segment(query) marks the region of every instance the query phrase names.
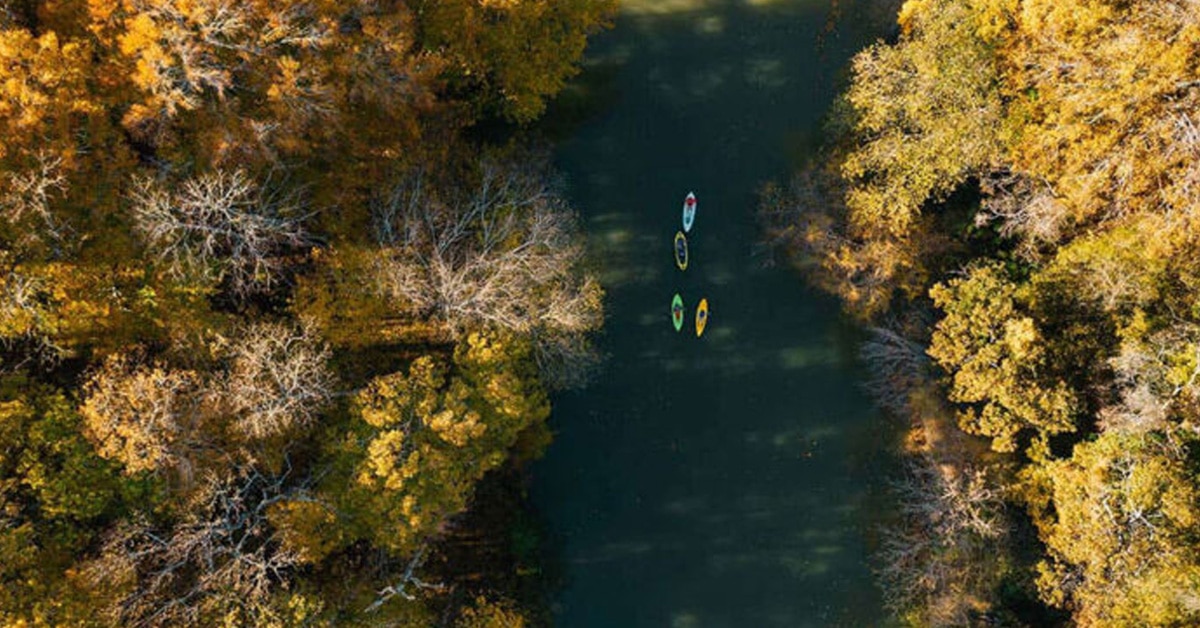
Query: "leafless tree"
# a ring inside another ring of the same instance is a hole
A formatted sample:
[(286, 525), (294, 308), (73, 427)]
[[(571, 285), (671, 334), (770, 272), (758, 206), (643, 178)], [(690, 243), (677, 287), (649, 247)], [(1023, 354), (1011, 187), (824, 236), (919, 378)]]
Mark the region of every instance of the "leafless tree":
[(424, 563), (428, 547), (423, 545), (413, 554), (406, 564), (400, 577), (394, 582), (384, 587), (377, 592), (377, 598), (364, 611), (370, 613), (377, 611), (380, 607), (392, 599), (398, 596), (410, 601), (417, 599), (411, 589), (440, 591), (445, 589), (443, 585), (426, 582), (416, 575), (416, 571)]
[(898, 416), (906, 416), (909, 396), (916, 386), (928, 380), (930, 375), (930, 362), (923, 345), (905, 336), (897, 324), (870, 328), (871, 338), (860, 347), (860, 357), (866, 365), (869, 374), (864, 387), (879, 406)]
[(1048, 182), (1035, 180), (1006, 170), (999, 170), (983, 178), (982, 185), (984, 194), (983, 209), (976, 218), (977, 224), (985, 224), (994, 220), (1000, 221), (999, 233), (1007, 237), (1020, 237), (1019, 251), (1027, 257), (1037, 257), (1040, 248), (1056, 243), (1062, 238), (1071, 218), (1069, 209), (1066, 204), (1058, 199), (1052, 187)]
[(583, 388), (591, 381), (603, 362), (603, 357), (589, 337), (584, 332), (563, 332), (551, 330), (536, 332), (534, 336), (533, 351), (543, 382), (552, 389), (559, 390)]
[(301, 224), (303, 218), (301, 205), (295, 194), (273, 194), (263, 189), (240, 170), (230, 173), (219, 171), (185, 180), (176, 190), (168, 191), (162, 183), (149, 179), (137, 180), (133, 207), (136, 226), (151, 250), (171, 274), (180, 278), (195, 278), (211, 281), (226, 279), (235, 294), (243, 297), (255, 290), (269, 288), (275, 280), (282, 262), (281, 255), (287, 251), (307, 244), (309, 239)]
[(222, 386), (223, 393), (236, 415), (235, 424), (238, 430), (253, 438), (263, 438), (310, 424), (333, 394), (334, 376), (327, 364), (331, 351), (315, 337), (311, 327), (303, 326), (296, 328), (280, 324), (264, 323), (249, 327), (233, 340), (225, 340), (223, 348), (229, 359), (229, 369)]
[(989, 587), (995, 584), (995, 563), (990, 559), (1006, 532), (1002, 496), (981, 470), (941, 466), (931, 457), (922, 455), (909, 459), (904, 476), (893, 484), (899, 503), (900, 520), (882, 530), (878, 573), (883, 585), (886, 603), (898, 613), (918, 609), (930, 626), (968, 626), (973, 600), (989, 596)]
[(1099, 425), (1104, 430), (1139, 433), (1165, 429), (1173, 419), (1177, 418), (1180, 403), (1193, 404), (1200, 399), (1200, 366), (1195, 366), (1183, 382), (1171, 377), (1173, 370), (1177, 369), (1180, 356), (1189, 356), (1191, 364), (1200, 365), (1200, 328), (1190, 324), (1178, 323), (1170, 327), (1154, 333), (1141, 340), (1128, 340), (1123, 343), (1119, 354), (1108, 361), (1114, 372), (1114, 384), (1120, 395), (1118, 403), (1101, 410)]
[(12, 225), (28, 225), (23, 234), (27, 240), (43, 240), (53, 248), (56, 255), (60, 255), (70, 233), (69, 225), (57, 218), (52, 210), (52, 203), (56, 197), (62, 197), (67, 192), (67, 180), (62, 170), (62, 159), (47, 151), (40, 151), (36, 158), (37, 162), (34, 167), (0, 174), (0, 214)]
[(561, 372), (593, 360), (586, 334), (599, 326), (602, 315), (602, 291), (596, 279), (579, 272), (584, 250), (575, 229), (574, 216), (548, 179), (541, 162), (519, 163), (484, 159), (476, 181), (464, 191), (439, 195), (420, 172), (400, 182), (374, 209), (377, 238), (390, 252), (381, 264), (380, 286), (386, 295), (408, 305), (419, 314), (439, 318), (456, 335), (471, 327), (494, 326), (529, 335), (541, 344), (540, 354), (547, 370)]
[(98, 558), (85, 572), (97, 587), (110, 580), (127, 581), (128, 589), (107, 611), (114, 624), (141, 628), (200, 625), (217, 617), (238, 617), (243, 622), (253, 622), (270, 615), (269, 596), (291, 581), (292, 571), (299, 563), (298, 555), (285, 549), (279, 532), (268, 522), (269, 507), (284, 500), (313, 499), (303, 487), (288, 487), (290, 466), (278, 475), (267, 475), (251, 468), (243, 468), (228, 477), (208, 475), (182, 512), (184, 518), (172, 527), (160, 528), (145, 521), (123, 522), (110, 533)]

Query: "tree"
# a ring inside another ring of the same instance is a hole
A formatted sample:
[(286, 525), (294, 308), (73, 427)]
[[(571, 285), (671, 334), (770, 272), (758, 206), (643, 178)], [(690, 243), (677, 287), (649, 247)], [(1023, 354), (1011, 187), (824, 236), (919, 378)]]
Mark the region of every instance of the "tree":
[(80, 118), (101, 112), (95, 93), (91, 92), (88, 81), (91, 70), (90, 51), (85, 44), (75, 41), (62, 41), (55, 32), (47, 32), (38, 36), (22, 28), (7, 28), (0, 31), (0, 135), (0, 163), (8, 166), (36, 157), (40, 151), (49, 150), (53, 158), (72, 158), (76, 156), (71, 132)]
[(1017, 286), (1006, 279), (1002, 267), (994, 264), (974, 266), (965, 276), (935, 286), (929, 294), (946, 315), (936, 325), (928, 352), (951, 376), (950, 400), (982, 407), (966, 407), (959, 414), (960, 426), (968, 432), (991, 437), (996, 451), (1012, 451), (1015, 446), (1014, 438), (1021, 429), (1033, 428), (1050, 434), (1074, 431), (1079, 401), (1063, 380), (1052, 375), (1044, 341), (1033, 319), (1020, 313)]
[(290, 582), (299, 557), (282, 546), (278, 531), (269, 521), (268, 512), (274, 504), (303, 495), (303, 488), (288, 484), (290, 468), (280, 475), (268, 475), (249, 468), (238, 469), (227, 479), (210, 474), (189, 499), (180, 521), (166, 529), (145, 520), (124, 520), (107, 535), (100, 557), (87, 566), (87, 575), (95, 585), (117, 583), (126, 590), (105, 611), (110, 622), (134, 627), (211, 625), (221, 621), (243, 625), (275, 620), (274, 594)]
[(55, 338), (60, 326), (50, 287), (44, 276), (29, 276), (14, 269), (0, 279), (0, 344), (7, 354), (0, 363), (5, 371), (12, 371), (30, 364), (39, 365), (54, 364), (66, 351), (56, 343)]
[(583, 371), (595, 358), (584, 335), (601, 325), (601, 289), (595, 278), (581, 271), (583, 250), (575, 232), (574, 217), (537, 163), (502, 162), (486, 159), (480, 163), (476, 180), (465, 190), (439, 194), (420, 172), (397, 185), (375, 210), (377, 239), (387, 248), (379, 280), (385, 293), (397, 302), (409, 304), (419, 315), (440, 319), (457, 337), (473, 329), (490, 326), (533, 336), (537, 341), (538, 355), (547, 373), (565, 376)]
[(301, 207), (295, 196), (268, 192), (252, 181), (241, 170), (228, 173), (219, 171), (188, 179), (174, 192), (167, 191), (161, 183), (146, 178), (137, 181), (134, 199), (134, 222), (153, 254), (171, 277), (207, 284), (226, 279), (235, 294), (243, 297), (254, 291), (271, 287), (281, 268), (281, 255), (308, 243), (308, 236), (301, 225)]
[(504, 601), (494, 601), (480, 595), (464, 610), (455, 624), (456, 628), (525, 628), (527, 623), (524, 617), (508, 603)]
[(0, 404), (0, 583), (0, 621), (8, 625), (94, 625), (87, 602), (78, 595), (78, 582), (72, 581), (71, 570), (78, 556), (86, 550), (103, 522), (126, 511), (130, 500), (142, 498), (149, 506), (157, 501), (145, 482), (121, 478), (118, 467), (98, 457), (80, 433), (80, 418), (64, 393), (11, 376), (1, 382), (6, 400)]
[(1195, 131), (1195, 112), (1200, 93), (1195, 67), (1200, 51), (1195, 32), (1193, 7), (1163, 0), (1125, 4), (1084, 0), (1066, 4), (1037, 0), (1021, 3), (1021, 11), (1014, 12), (1015, 30), (1006, 51), (1009, 58), (1004, 89), (1011, 97), (1022, 128), (1010, 148), (1014, 169), (1048, 185), (1057, 199), (1066, 206), (1075, 229), (1140, 212), (1195, 211), (1197, 196), (1195, 159), (1200, 140)]
[(193, 451), (203, 445), (199, 440), (200, 424), (204, 418), (202, 377), (194, 371), (173, 370), (160, 363), (142, 365), (129, 356), (118, 354), (109, 357), (84, 386), (84, 402), (80, 409), (87, 435), (102, 457), (121, 463), (126, 473), (178, 469), (187, 473)]
[(512, 336), (488, 336), (472, 333), (457, 350), (452, 366), (427, 355), (416, 359), (406, 371), (376, 378), (356, 396), (350, 428), (333, 443), (331, 454), (339, 475), (331, 477), (335, 494), (348, 485), (339, 508), (355, 518), (345, 523), (349, 530), (396, 555), (405, 555), (434, 537), (451, 516), (465, 509), (475, 483), (488, 471), (503, 463), (520, 433), (544, 420), (548, 413), (547, 398), (529, 369), (528, 347)]
[(895, 236), (906, 235), (926, 202), (942, 200), (968, 177), (988, 170), (1000, 149), (998, 130), (1002, 113), (995, 46), (970, 3), (944, 0), (905, 3), (900, 19), (903, 34), (897, 45), (876, 44), (854, 57), (854, 78), (846, 95), (852, 111), (851, 123), (857, 142), (841, 163), (842, 174), (850, 184), (846, 195), (851, 233), (873, 232), (882, 229)]
[(1094, 441), (1078, 444), (1069, 459), (1040, 461), (1026, 470), (1026, 499), (1050, 556), (1039, 565), (1039, 587), (1047, 603), (1071, 609), (1079, 626), (1165, 626), (1193, 624), (1200, 618), (1196, 592), (1200, 586), (1200, 565), (1193, 543), (1200, 512), (1194, 469), (1190, 468), (1189, 453), (1195, 442), (1194, 435), (1169, 431), (1165, 433), (1104, 433)]
[(0, 213), (13, 231), (12, 240), (17, 250), (34, 248), (38, 244), (49, 244), (57, 257), (62, 257), (70, 230), (69, 226), (63, 223), (53, 210), (53, 202), (67, 193), (67, 182), (63, 170), (63, 158), (43, 150), (36, 155), (36, 166), (24, 171), (7, 172), (0, 175)]
[(447, 1), (407, 0), (420, 21), (423, 49), (442, 51), (451, 61), (446, 73), (457, 92), (472, 94), (479, 110), (517, 122), (529, 122), (542, 113), (547, 98), (561, 90), (567, 79), (579, 72), (577, 63), (582, 55), (588, 35), (607, 25), (616, 8), (614, 0), (453, 0)]
[(239, 74), (260, 59), (285, 50), (321, 47), (329, 36), (329, 23), (313, 13), (308, 4), (296, 2), (267, 3), (239, 3), (226, 0), (201, 0), (193, 3), (176, 0), (123, 0), (116, 11), (93, 14), (102, 22), (120, 21), (118, 41), (120, 51), (131, 63), (130, 77), (134, 85), (146, 95), (144, 101), (134, 106), (127, 117), (127, 124), (134, 126), (160, 116), (171, 118), (182, 112), (198, 108), (206, 94), (221, 100), (239, 84)]
[(900, 518), (881, 530), (881, 546), (876, 555), (880, 565), (878, 573), (885, 590), (885, 601), (897, 616), (906, 617), (912, 625), (942, 627), (970, 625), (972, 617), (993, 597), (1004, 568), (1003, 561), (997, 559), (998, 550), (1006, 544), (1007, 526), (1001, 492), (981, 469), (961, 468), (939, 463), (927, 454), (908, 458), (902, 477), (892, 483), (898, 502)]
[(224, 354), (229, 362), (228, 372), (220, 386), (230, 408), (236, 415), (235, 428), (252, 439), (261, 439), (311, 425), (333, 394), (334, 376), (327, 364), (330, 354), (329, 349), (321, 344), (308, 326), (293, 328), (280, 324), (256, 324), (242, 331), (236, 339), (222, 342)]

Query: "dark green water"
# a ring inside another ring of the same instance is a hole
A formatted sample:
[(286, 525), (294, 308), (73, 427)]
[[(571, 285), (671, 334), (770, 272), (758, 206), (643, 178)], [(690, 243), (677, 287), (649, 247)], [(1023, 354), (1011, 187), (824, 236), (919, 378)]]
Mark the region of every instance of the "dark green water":
[[(852, 334), (832, 301), (811, 291), (786, 267), (766, 268), (756, 246), (756, 192), (765, 180), (782, 180), (810, 148), (851, 54), (882, 33), (882, 20), (812, 0), (627, 0), (615, 29), (595, 37), (585, 73), (550, 116), (551, 127), (573, 117), (571, 105), (586, 102), (593, 110), (559, 142), (558, 165), (567, 175), (570, 198), (583, 215), (589, 240), (608, 293), (606, 329), (599, 342), (609, 358), (597, 381), (586, 390), (557, 396), (552, 421), (557, 439), (533, 470), (532, 500), (546, 518), (565, 573), (555, 604), (556, 625), (566, 627), (741, 627), (874, 626), (883, 623), (881, 603), (870, 572), (866, 549), (873, 518), (871, 492), (879, 483), (877, 460), (884, 456), (883, 423), (858, 388)], [(687, 272), (676, 269), (671, 253), (683, 198), (690, 189), (700, 198)], [(701, 296), (711, 303), (711, 319), (705, 336), (697, 340), (690, 325)], [(668, 305), (678, 291), (690, 310), (683, 334), (672, 329)]]

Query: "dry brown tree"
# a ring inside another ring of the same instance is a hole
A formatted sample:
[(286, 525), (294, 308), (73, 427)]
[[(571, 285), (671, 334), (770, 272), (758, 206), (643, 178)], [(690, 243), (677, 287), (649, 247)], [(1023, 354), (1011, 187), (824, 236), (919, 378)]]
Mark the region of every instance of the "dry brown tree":
[(234, 426), (249, 438), (261, 439), (311, 424), (333, 394), (334, 376), (327, 364), (331, 350), (316, 338), (310, 326), (293, 327), (274, 323), (263, 323), (248, 327), (234, 339), (222, 341), (223, 349), (229, 361), (228, 371), (219, 387), (235, 415)]
[(271, 505), (287, 500), (312, 500), (303, 486), (289, 486), (290, 466), (277, 475), (265, 474), (251, 468), (240, 468), (228, 476), (207, 475), (181, 511), (183, 518), (172, 526), (157, 526), (145, 520), (120, 522), (108, 535), (98, 557), (83, 571), (95, 587), (117, 587), (122, 591), (104, 611), (113, 624), (138, 628), (211, 625), (218, 619), (251, 626), (272, 617), (271, 596), (288, 584), (299, 561), (296, 554), (286, 549), (278, 530), (267, 519)]
[(235, 295), (243, 297), (255, 291), (269, 288), (277, 280), (283, 254), (307, 244), (310, 240), (302, 225), (302, 207), (296, 195), (271, 193), (251, 180), (242, 170), (231, 172), (218, 171), (191, 178), (169, 191), (162, 182), (146, 178), (137, 181), (133, 198), (134, 223), (150, 250), (169, 274), (178, 278), (212, 282), (226, 280)]
[(62, 159), (43, 149), (37, 153), (33, 167), (0, 173), (0, 215), (20, 234), (18, 244), (27, 246), (39, 242), (48, 245), (55, 256), (61, 256), (70, 234), (70, 227), (52, 211), (53, 201), (66, 195), (68, 184), (62, 166)]
[(996, 582), (996, 564), (991, 558), (1000, 554), (996, 549), (1007, 531), (1001, 493), (980, 469), (948, 469), (926, 454), (909, 458), (903, 476), (892, 485), (897, 494), (900, 518), (882, 531), (877, 557), (879, 562), (878, 572), (888, 606), (899, 614), (918, 612), (927, 626), (942, 627), (970, 625), (970, 617), (978, 602), (988, 599)]
[(868, 376), (863, 386), (878, 405), (899, 417), (905, 417), (909, 411), (909, 397), (916, 388), (931, 380), (930, 359), (925, 353), (925, 346), (909, 338), (897, 322), (870, 328), (871, 338), (863, 343), (859, 353), (868, 370)]
[(597, 357), (585, 334), (599, 327), (602, 319), (602, 290), (594, 277), (581, 271), (584, 250), (575, 226), (575, 216), (552, 183), (543, 160), (531, 156), (527, 161), (483, 159), (471, 184), (449, 194), (434, 189), (421, 172), (399, 182), (374, 209), (376, 233), (388, 254), (381, 263), (380, 286), (386, 295), (410, 306), (417, 314), (441, 320), (455, 336), (477, 327), (499, 327), (532, 337), (544, 371), (553, 384), (570, 385), (569, 375), (585, 372)]

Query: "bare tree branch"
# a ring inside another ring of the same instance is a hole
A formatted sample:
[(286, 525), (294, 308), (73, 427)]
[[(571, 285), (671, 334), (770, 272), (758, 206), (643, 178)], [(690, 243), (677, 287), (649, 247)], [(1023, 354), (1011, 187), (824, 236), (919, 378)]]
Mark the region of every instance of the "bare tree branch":
[[(597, 361), (585, 334), (597, 328), (602, 320), (602, 290), (594, 278), (578, 272), (584, 250), (575, 231), (574, 216), (536, 162), (520, 164), (483, 160), (477, 181), (469, 188), (443, 198), (419, 172), (397, 184), (374, 208), (376, 236), (390, 253), (380, 264), (380, 287), (386, 296), (409, 305), (417, 314), (438, 318), (457, 336), (470, 328), (495, 326), (530, 336), (539, 344), (538, 353), (544, 372), (562, 375)], [(557, 377), (565, 384), (571, 377)]]
[(278, 475), (267, 475), (251, 468), (241, 468), (232, 477), (207, 476), (184, 512), (184, 519), (170, 529), (159, 529), (142, 520), (118, 525), (106, 540), (101, 556), (86, 572), (94, 583), (123, 575), (135, 583), (107, 612), (122, 625), (137, 627), (195, 625), (206, 617), (227, 616), (233, 611), (246, 620), (254, 620), (270, 613), (269, 596), (290, 581), (299, 558), (284, 548), (279, 534), (266, 518), (270, 506), (299, 494), (308, 495), (303, 487), (288, 487), (290, 466)]
[(303, 215), (296, 195), (279, 195), (266, 192), (239, 170), (232, 173), (219, 171), (188, 179), (175, 191), (167, 191), (161, 184), (150, 179), (137, 180), (134, 196), (134, 214), (136, 226), (150, 248), (171, 275), (181, 278), (196, 278), (209, 281), (228, 280), (235, 294), (243, 297), (253, 291), (270, 287), (280, 269), (282, 252), (309, 244), (309, 237), (301, 225)]
[(225, 340), (222, 344), (230, 359), (229, 371), (223, 382), (223, 394), (239, 417), (234, 421), (238, 429), (253, 438), (262, 438), (311, 424), (333, 394), (334, 376), (327, 364), (330, 354), (329, 348), (320, 343), (309, 326), (294, 328), (279, 324), (259, 324), (250, 327), (234, 340)]

